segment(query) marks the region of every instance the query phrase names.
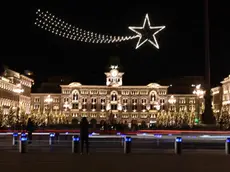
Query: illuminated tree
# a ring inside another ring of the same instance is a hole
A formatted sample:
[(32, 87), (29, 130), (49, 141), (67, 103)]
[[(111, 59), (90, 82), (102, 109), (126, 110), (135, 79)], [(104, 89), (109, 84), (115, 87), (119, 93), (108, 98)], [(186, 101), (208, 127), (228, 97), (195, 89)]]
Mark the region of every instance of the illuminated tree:
[(219, 118), (219, 122), (222, 122), (223, 127), (222, 125), (223, 129), (229, 129), (230, 127), (230, 114), (226, 112), (222, 112)]
[(58, 111), (56, 109), (55, 111), (52, 115), (53, 120), (53, 124), (59, 124), (59, 122)]
[(59, 112), (58, 117), (60, 125), (61, 124), (67, 124), (68, 121), (68, 117), (65, 115), (67, 114), (65, 114), (60, 111)]
[(37, 126), (41, 126), (45, 124), (46, 116), (45, 112), (41, 112), (39, 108), (37, 111), (31, 111), (31, 115), (30, 116), (31, 118)]
[(185, 112), (179, 111), (181, 112), (164, 112), (162, 111), (157, 114), (156, 122), (156, 126), (159, 127), (165, 127), (165, 128), (169, 127), (173, 127), (180, 128), (184, 126), (188, 126), (192, 127), (194, 126), (195, 118), (195, 114), (193, 113)]
[(0, 127), (2, 127), (4, 123), (4, 118), (3, 109), (1, 105), (0, 108)]
[(10, 106), (8, 113), (9, 114), (5, 114), (4, 117), (6, 120), (6, 126), (12, 127), (13, 126), (14, 126), (17, 120), (16, 117), (16, 111), (11, 107)]
[(28, 118), (28, 114), (25, 113), (25, 110), (21, 110), (20, 113), (19, 120), (22, 125), (26, 125)]

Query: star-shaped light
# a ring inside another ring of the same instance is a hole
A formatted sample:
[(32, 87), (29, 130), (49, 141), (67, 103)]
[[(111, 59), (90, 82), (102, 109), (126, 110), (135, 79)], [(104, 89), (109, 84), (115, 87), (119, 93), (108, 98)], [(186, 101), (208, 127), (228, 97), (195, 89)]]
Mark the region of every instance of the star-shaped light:
[[(156, 34), (158, 33), (166, 27), (164, 26), (151, 26), (148, 14), (146, 14), (143, 25), (142, 27), (136, 27), (130, 26), (129, 29), (136, 33), (138, 38), (139, 38), (138, 43), (137, 41), (136, 49), (137, 49), (146, 42), (148, 41), (149, 42), (158, 49), (159, 49), (159, 45), (156, 38)], [(143, 32), (143, 31), (147, 29), (150, 33), (151, 31), (151, 35), (149, 35), (145, 36), (141, 31)]]

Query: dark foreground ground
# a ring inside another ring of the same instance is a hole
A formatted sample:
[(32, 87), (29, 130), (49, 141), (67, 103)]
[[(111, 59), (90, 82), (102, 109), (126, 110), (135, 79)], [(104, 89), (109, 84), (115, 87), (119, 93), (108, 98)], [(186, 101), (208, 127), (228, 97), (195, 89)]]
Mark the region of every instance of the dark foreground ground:
[(0, 152), (0, 171), (16, 172), (14, 171), (23, 172), (68, 172), (72, 171), (81, 172), (139, 172), (146, 171), (169, 172), (217, 172), (215, 171), (224, 172), (229, 172), (230, 163), (230, 156), (227, 156), (222, 153), (207, 152), (205, 153), (186, 153), (182, 155), (175, 155), (170, 153), (160, 154), (133, 154), (127, 155), (116, 153), (97, 153), (89, 155), (82, 155), (66, 153), (31, 153), (23, 154), (4, 152)]

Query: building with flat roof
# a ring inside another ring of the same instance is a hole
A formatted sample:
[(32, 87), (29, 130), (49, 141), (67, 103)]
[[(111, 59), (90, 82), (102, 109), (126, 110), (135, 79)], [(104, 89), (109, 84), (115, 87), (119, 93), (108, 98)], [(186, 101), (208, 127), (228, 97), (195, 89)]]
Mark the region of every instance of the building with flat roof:
[[(111, 66), (110, 72), (105, 72), (106, 79), (105, 85), (83, 85), (79, 82), (74, 82), (67, 84), (60, 85), (62, 92), (53, 94), (49, 93), (31, 93), (32, 107), (34, 110), (45, 111), (60, 111), (66, 115), (70, 121), (74, 119), (80, 120), (82, 117), (86, 117), (90, 120), (94, 119), (99, 123), (108, 119), (111, 113), (116, 121), (130, 123), (135, 120), (137, 124), (144, 121), (148, 124), (155, 120), (158, 113), (162, 111), (169, 112), (195, 112), (198, 101), (196, 95), (192, 93), (188, 94), (168, 94), (169, 85), (160, 85), (156, 83), (150, 83), (146, 85), (134, 86), (129, 86), (123, 85), (123, 77), (124, 73), (119, 71), (118, 66)], [(200, 101), (200, 107), (203, 101)]]

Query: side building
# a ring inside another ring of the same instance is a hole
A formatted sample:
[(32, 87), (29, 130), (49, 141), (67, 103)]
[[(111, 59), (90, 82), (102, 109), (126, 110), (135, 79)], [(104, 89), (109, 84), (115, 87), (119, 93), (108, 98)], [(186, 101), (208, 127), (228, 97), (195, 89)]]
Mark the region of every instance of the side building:
[(74, 119), (80, 120), (82, 117), (86, 117), (90, 120), (93, 119), (100, 123), (108, 119), (112, 115), (116, 121), (130, 123), (134, 122), (139, 124), (144, 121), (148, 124), (154, 122), (158, 113), (163, 111), (168, 112), (195, 112), (197, 106), (199, 102), (201, 103), (204, 101), (197, 101), (196, 94), (168, 94), (168, 86), (163, 86), (156, 83), (152, 83), (142, 86), (124, 86), (122, 83), (124, 73), (120, 72), (116, 66), (111, 66), (111, 70), (105, 73), (106, 77), (106, 85), (102, 86), (92, 85), (82, 85), (81, 83), (75, 82), (65, 85), (60, 85), (61, 89), (61, 93), (57, 94), (45, 93), (31, 93), (31, 104), (33, 109), (39, 111), (44, 111), (48, 112), (53, 111), (60, 111), (68, 116), (69, 122)]
[(31, 88), (34, 82), (35, 81), (31, 79), (26, 76), (12, 70), (8, 69), (7, 68), (1, 77), (0, 75), (0, 105), (3, 111), (3, 115), (8, 113), (10, 108), (17, 108), (25, 110), (25, 112), (29, 114), (30, 113), (31, 101)]

